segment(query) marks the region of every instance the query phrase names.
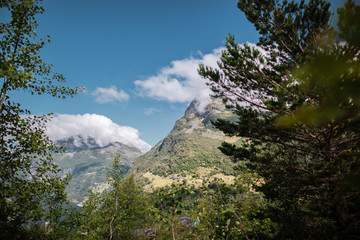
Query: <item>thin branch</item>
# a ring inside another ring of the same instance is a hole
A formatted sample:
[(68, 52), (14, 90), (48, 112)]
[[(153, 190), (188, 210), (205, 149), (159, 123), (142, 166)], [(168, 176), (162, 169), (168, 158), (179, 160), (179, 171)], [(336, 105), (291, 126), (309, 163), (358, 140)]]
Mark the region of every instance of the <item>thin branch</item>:
[(278, 83), (271, 79), (266, 76), (264, 72), (263, 74), (263, 72), (257, 65), (257, 69), (263, 77), (264, 78), (270, 83), (274, 86), (278, 86), (279, 87), (286, 92), (292, 95), (293, 96), (295, 96), (295, 94), (289, 91), (289, 90), (282, 86)]
[(3, 106), (3, 105), (5, 98), (8, 86), (8, 82), (6, 81), (6, 77), (3, 78), (5, 78), (3, 86), (1, 90), (1, 94), (0, 105), (0, 113), (2, 112)]
[[(288, 36), (288, 40), (289, 38), (299, 49), (303, 54), (304, 52), (304, 51), (297, 41), (296, 41), (291, 37), (290, 36), (286, 31), (282, 29), (279, 25), (275, 23), (270, 20), (267, 21), (272, 25), (273, 25), (273, 27), (277, 28), (284, 33), (287, 38)], [(287, 46), (282, 42), (283, 45), (291, 52)]]
[[(236, 92), (232, 90), (229, 87), (228, 92), (229, 92), (234, 96), (238, 97), (240, 99), (245, 102), (249, 103), (251, 105), (267, 111), (270, 111), (274, 113), (281, 113), (278, 111), (271, 110), (265, 107), (253, 102), (254, 101), (251, 101), (244, 97), (240, 95)], [(222, 88), (223, 88), (221, 84), (217, 82), (214, 83), (221, 87)]]

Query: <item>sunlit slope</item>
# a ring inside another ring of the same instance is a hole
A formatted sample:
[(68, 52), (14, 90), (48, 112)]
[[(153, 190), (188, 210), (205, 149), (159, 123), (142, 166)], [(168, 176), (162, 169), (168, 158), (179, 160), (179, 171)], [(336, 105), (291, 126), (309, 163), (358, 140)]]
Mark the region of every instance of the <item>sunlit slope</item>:
[(231, 175), (233, 172), (233, 166), (229, 158), (223, 155), (218, 148), (223, 141), (234, 142), (240, 142), (242, 139), (234, 138), (228, 138), (211, 124), (211, 120), (215, 120), (219, 118), (235, 119), (234, 115), (218, 100), (213, 100), (205, 109), (199, 110), (197, 106), (198, 102), (194, 101), (190, 104), (183, 117), (176, 122), (174, 127), (167, 137), (154, 146), (150, 151), (136, 159), (131, 170), (134, 173), (138, 176), (143, 176), (156, 175), (165, 178), (171, 178), (178, 175), (183, 177), (194, 174), (201, 169), (210, 169), (209, 175), (221, 174)]

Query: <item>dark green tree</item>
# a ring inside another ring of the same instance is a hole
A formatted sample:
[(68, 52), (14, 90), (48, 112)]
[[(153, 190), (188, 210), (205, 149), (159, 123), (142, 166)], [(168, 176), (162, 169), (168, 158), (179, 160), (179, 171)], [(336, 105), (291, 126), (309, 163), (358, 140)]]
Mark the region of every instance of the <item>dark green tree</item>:
[(344, 8), (338, 9), (339, 17), (338, 27), (331, 27), (330, 4), (323, 0), (297, 1), (275, 1), (243, 0), (238, 2), (238, 7), (259, 32), (260, 37), (256, 47), (246, 44), (238, 45), (232, 35), (227, 38), (226, 48), (219, 63), (219, 70), (200, 65), (199, 73), (208, 80), (215, 95), (223, 98), (239, 117), (237, 122), (219, 120), (214, 124), (227, 134), (249, 138), (248, 142), (242, 146), (236, 146), (224, 143), (221, 148), (224, 153), (233, 157), (234, 161), (244, 161), (263, 178), (264, 184), (256, 188), (277, 205), (267, 214), (279, 225), (278, 238), (287, 239), (326, 239), (357, 238), (359, 231), (359, 188), (345, 188), (350, 182), (358, 176), (360, 138), (359, 111), (359, 29), (359, 7), (349, 0)]
[(52, 65), (43, 62), (39, 53), (44, 44), (49, 41), (49, 36), (43, 39), (37, 37), (36, 29), (38, 25), (35, 18), (36, 14), (41, 14), (44, 10), (40, 0), (0, 0), (0, 7), (9, 11), (9, 19), (1, 18), (5, 21), (0, 23), (0, 163), (0, 239), (9, 239), (30, 238), (27, 234), (31, 225), (38, 225), (42, 230), (44, 221), (48, 222), (46, 232), (50, 233), (60, 219), (62, 204), (66, 199), (64, 189), (69, 179), (60, 175), (60, 169), (53, 163), (51, 154), (56, 150), (55, 144), (45, 135), (45, 124), (50, 115), (38, 116), (30, 116), (30, 111), (23, 109), (19, 103), (15, 102), (11, 97), (16, 91), (23, 91), (33, 94), (47, 94), (55, 97), (62, 98), (76, 94), (79, 88), (72, 88), (61, 85), (66, 81), (61, 74), (52, 72)]

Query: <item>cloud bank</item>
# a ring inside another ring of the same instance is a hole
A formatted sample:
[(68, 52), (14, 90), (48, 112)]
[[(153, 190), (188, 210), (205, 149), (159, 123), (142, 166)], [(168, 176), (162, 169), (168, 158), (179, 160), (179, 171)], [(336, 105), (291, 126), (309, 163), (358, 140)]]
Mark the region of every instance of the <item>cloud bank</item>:
[(112, 142), (119, 142), (127, 145), (136, 147), (143, 152), (147, 152), (151, 147), (149, 144), (139, 138), (140, 132), (134, 128), (126, 126), (121, 126), (115, 123), (110, 119), (104, 116), (95, 114), (74, 115), (64, 114), (55, 114), (52, 119), (47, 125), (47, 134), (51, 139), (56, 140), (73, 136), (79, 135), (85, 138), (89, 136), (94, 137), (100, 146), (104, 146)]
[(162, 68), (157, 75), (151, 76), (144, 80), (138, 80), (134, 82), (140, 95), (159, 100), (164, 100), (173, 103), (182, 103), (189, 102), (195, 99), (199, 100), (200, 104), (198, 107), (201, 112), (210, 102), (210, 96), (211, 91), (206, 84), (206, 80), (200, 77), (197, 71), (200, 63), (215, 68), (217, 67), (217, 63), (220, 59), (221, 53), (224, 48), (219, 48), (214, 50), (210, 53), (205, 55), (201, 54), (199, 58), (192, 57), (185, 59), (172, 61), (170, 65)]
[(95, 101), (101, 104), (103, 104), (113, 102), (125, 102), (129, 100), (129, 95), (121, 89), (119, 92), (115, 86), (110, 86), (110, 88), (102, 88), (98, 87), (96, 90), (91, 93), (91, 95), (95, 97)]

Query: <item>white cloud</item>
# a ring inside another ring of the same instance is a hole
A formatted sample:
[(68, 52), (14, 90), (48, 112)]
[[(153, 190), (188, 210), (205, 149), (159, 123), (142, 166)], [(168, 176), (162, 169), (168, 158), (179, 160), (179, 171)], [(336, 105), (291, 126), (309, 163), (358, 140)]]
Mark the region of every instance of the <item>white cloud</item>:
[(160, 110), (155, 108), (151, 108), (153, 107), (150, 108), (146, 108), (145, 111), (145, 115), (148, 116), (149, 116), (155, 113), (156, 112), (160, 112)]
[(199, 110), (201, 111), (210, 101), (209, 94), (212, 92), (206, 84), (206, 80), (200, 77), (197, 71), (200, 63), (217, 69), (217, 61), (219, 61), (223, 48), (219, 48), (208, 54), (202, 55), (198, 58), (191, 57), (186, 59), (180, 60), (172, 61), (170, 66), (163, 67), (157, 75), (151, 76), (144, 80), (140, 80), (134, 81), (138, 91), (141, 95), (155, 99), (168, 101), (172, 103), (178, 102), (182, 103), (189, 102), (196, 98), (200, 101)]
[(96, 97), (95, 98), (95, 101), (101, 104), (113, 102), (125, 102), (129, 100), (129, 95), (121, 89), (119, 92), (115, 86), (110, 86), (110, 88), (102, 88), (98, 87), (95, 91), (92, 92), (92, 96)]
[(79, 135), (85, 138), (89, 136), (94, 137), (100, 146), (104, 146), (112, 142), (118, 142), (139, 148), (143, 152), (150, 150), (151, 146), (147, 143), (139, 138), (140, 134), (137, 129), (127, 126), (121, 126), (115, 123), (110, 119), (104, 116), (95, 114), (74, 115), (64, 114), (55, 114), (52, 119), (47, 125), (47, 133), (51, 139), (56, 140), (73, 136)]

